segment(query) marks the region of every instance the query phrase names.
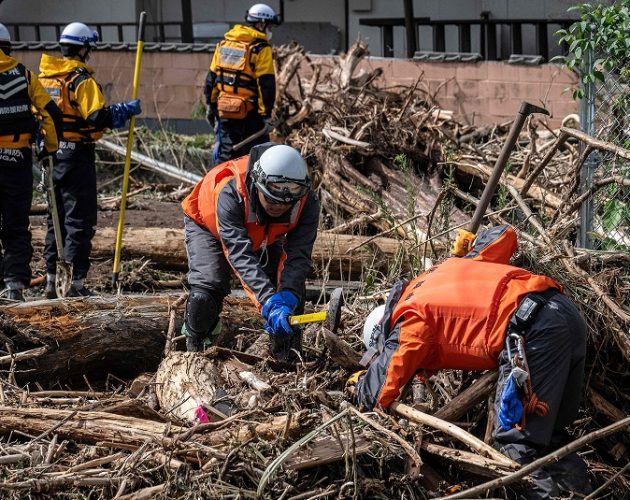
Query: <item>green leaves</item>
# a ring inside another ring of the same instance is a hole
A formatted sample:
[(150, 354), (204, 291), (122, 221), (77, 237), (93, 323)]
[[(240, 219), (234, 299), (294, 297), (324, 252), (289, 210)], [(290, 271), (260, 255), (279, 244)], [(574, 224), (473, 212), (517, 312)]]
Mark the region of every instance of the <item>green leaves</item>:
[[(586, 84), (605, 81), (605, 73), (619, 67), (625, 67), (630, 57), (630, 0), (619, 0), (610, 5), (584, 3), (573, 6), (568, 10), (580, 12), (581, 19), (572, 24), (568, 30), (562, 29), (556, 32), (560, 42), (568, 45), (568, 55), (561, 60), (568, 69), (578, 72), (581, 82)], [(585, 94), (580, 89), (573, 89), (573, 98), (580, 98)], [(594, 63), (589, 64), (588, 58), (596, 54), (598, 58)]]

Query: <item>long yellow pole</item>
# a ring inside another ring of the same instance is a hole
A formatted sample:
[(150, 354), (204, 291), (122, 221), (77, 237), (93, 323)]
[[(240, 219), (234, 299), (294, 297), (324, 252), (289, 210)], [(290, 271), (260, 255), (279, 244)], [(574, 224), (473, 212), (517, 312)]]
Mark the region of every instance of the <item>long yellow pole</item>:
[[(115, 251), (112, 278), (112, 288), (116, 290), (120, 268), (123, 231), (130, 171), (131, 155), (133, 144), (135, 124), (135, 116), (131, 116), (129, 124), (129, 130), (128, 134), (122, 187), (120, 211), (115, 243)], [(133, 82), (132, 89), (132, 99), (136, 99), (138, 94), (141, 63), (144, 41), (144, 32), (146, 12), (142, 11), (140, 15)]]

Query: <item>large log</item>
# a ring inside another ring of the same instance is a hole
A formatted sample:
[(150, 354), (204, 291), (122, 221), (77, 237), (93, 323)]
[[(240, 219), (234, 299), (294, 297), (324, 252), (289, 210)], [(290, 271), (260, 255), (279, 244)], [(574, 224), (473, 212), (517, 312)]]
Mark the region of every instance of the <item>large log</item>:
[[(169, 306), (174, 304), (181, 295), (173, 293), (153, 296), (133, 296), (93, 297), (82, 299), (60, 299), (29, 302), (8, 306), (0, 306), (0, 336), (4, 335), (5, 341), (11, 343), (20, 382), (37, 381), (41, 384), (82, 377), (85, 373), (92, 382), (111, 373), (124, 378), (132, 378), (145, 371), (154, 372), (161, 361), (166, 339), (165, 333), (169, 323)], [(226, 333), (243, 325), (252, 326), (252, 318), (259, 318), (249, 299), (229, 297), (225, 301), (222, 319)], [(176, 314), (176, 329), (180, 327), (182, 314)], [(6, 357), (5, 361), (0, 356), (0, 362), (14, 361)]]
[[(368, 267), (386, 270), (389, 261), (393, 260), (400, 247), (400, 241), (390, 238), (377, 238), (369, 244), (354, 251), (350, 251), (364, 241), (365, 237), (335, 234), (320, 232), (315, 243), (312, 257), (315, 266), (323, 268), (327, 267), (333, 278), (340, 274), (341, 269), (346, 280), (358, 276)], [(134, 228), (126, 228), (123, 236), (122, 255), (124, 259), (143, 257), (149, 259), (160, 267), (185, 270), (187, 266), (183, 229), (152, 227), (138, 229)], [(113, 258), (115, 228), (98, 228), (92, 243), (92, 257), (103, 258)], [(33, 243), (36, 249), (42, 249), (46, 230), (42, 227), (35, 227), (32, 231)]]
[(42, 408), (21, 408), (1, 406), (0, 411), (0, 432), (5, 434), (18, 430), (30, 434), (39, 434), (50, 430), (53, 426), (57, 426), (54, 432), (65, 439), (70, 439), (83, 443), (95, 444), (103, 441), (111, 443), (140, 446), (147, 440), (160, 443), (169, 432), (181, 432), (185, 428), (180, 428), (169, 423), (163, 423), (155, 421), (103, 412), (77, 411)]
[(141, 371), (154, 371), (159, 361), (165, 344), (165, 332), (168, 325), (168, 306), (178, 298), (177, 294), (150, 296), (93, 297), (82, 299), (61, 299), (30, 302), (0, 307), (0, 329), (14, 344), (13, 351), (18, 352), (45, 345), (48, 349), (36, 358), (18, 362), (19, 370), (29, 370), (19, 374), (19, 380), (25, 382), (36, 380), (53, 384), (60, 379), (64, 380), (85, 374), (92, 380), (113, 372), (119, 376), (136, 375)]

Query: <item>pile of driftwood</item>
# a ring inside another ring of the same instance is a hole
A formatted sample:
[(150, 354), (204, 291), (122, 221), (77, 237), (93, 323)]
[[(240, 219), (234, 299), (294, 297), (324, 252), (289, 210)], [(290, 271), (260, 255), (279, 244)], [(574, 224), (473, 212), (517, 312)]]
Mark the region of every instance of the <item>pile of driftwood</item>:
[[(334, 334), (315, 324), (305, 330), (301, 364), (288, 365), (271, 360), (259, 315), (247, 301), (229, 297), (222, 314), (223, 329), (216, 345), (202, 354), (184, 354), (180, 330), (184, 297), (178, 294), (33, 302), (0, 308), (0, 386), (0, 461), (3, 496), (21, 498), (28, 492), (70, 497), (151, 498), (156, 496), (192, 498), (403, 498), (508, 496), (528, 485), (527, 474), (573, 449), (584, 453), (594, 484), (611, 497), (623, 497), (630, 487), (627, 475), (630, 341), (629, 264), (628, 251), (578, 251), (574, 245), (579, 209), (587, 197), (613, 183), (627, 189), (629, 182), (618, 173), (599, 178), (585, 191), (577, 182), (585, 156), (579, 148), (613, 149), (570, 128), (553, 130), (532, 119), (524, 131), (486, 219), (488, 224), (507, 222), (514, 224), (522, 241), (519, 264), (557, 279), (583, 310), (591, 328), (585, 397), (580, 418), (570, 430), (575, 441), (565, 448), (521, 470), (488, 446), (495, 373), (440, 372), (425, 384), (416, 380), (407, 395), (388, 412), (358, 413), (344, 382), (358, 367), (362, 318), (383, 297), (392, 281), (420, 270), (426, 257), (443, 258), (456, 228), (465, 225), (491, 170), (510, 124), (476, 128), (458, 124), (425, 88), (421, 76), (411, 88), (384, 89), (377, 73), (356, 70), (367, 49), (360, 43), (327, 67), (293, 46), (279, 50), (277, 131), (292, 145), (300, 149), (312, 167), (325, 213), (315, 252), (316, 277), (363, 280), (365, 286), (346, 302), (340, 331)], [(180, 227), (129, 229), (124, 236), (124, 258), (143, 257), (165, 269), (181, 269), (186, 261)], [(93, 255), (110, 257), (114, 231), (98, 230)], [(617, 147), (613, 153), (628, 158), (630, 153)], [(146, 166), (164, 167), (138, 157)]]
[[(285, 128), (286, 141), (300, 150), (312, 163), (319, 180), (319, 192), (333, 232), (400, 236), (406, 257), (419, 268), (423, 256), (441, 258), (454, 230), (468, 222), (471, 213), (496, 161), (511, 123), (480, 127), (464, 126), (451, 119), (452, 113), (437, 106), (435, 96), (425, 88), (421, 75), (411, 88), (384, 89), (379, 81), (380, 70), (356, 70), (368, 47), (359, 41), (347, 54), (324, 67), (297, 46), (285, 47), (280, 55), (278, 122)], [(531, 116), (501, 180), (493, 205), (486, 212), (487, 225), (511, 222), (519, 233), (523, 258), (529, 268), (553, 276), (566, 285), (568, 293), (580, 304), (592, 327), (592, 346), (598, 353), (593, 359), (595, 368), (589, 381), (605, 392), (627, 413), (628, 399), (619, 396), (627, 390), (629, 379), (626, 364), (630, 359), (630, 224), (621, 220), (616, 229), (603, 235), (596, 216), (593, 238), (608, 241), (613, 250), (592, 251), (575, 248), (582, 207), (591, 199), (612, 190), (621, 199), (627, 199), (630, 183), (627, 173), (630, 151), (593, 138), (573, 128), (579, 125), (577, 115), (568, 115), (559, 129), (551, 129), (545, 122)], [(595, 174), (592, 184), (582, 186), (580, 178), (585, 159), (595, 150), (618, 160)], [(396, 272), (405, 274), (405, 266), (397, 266)]]

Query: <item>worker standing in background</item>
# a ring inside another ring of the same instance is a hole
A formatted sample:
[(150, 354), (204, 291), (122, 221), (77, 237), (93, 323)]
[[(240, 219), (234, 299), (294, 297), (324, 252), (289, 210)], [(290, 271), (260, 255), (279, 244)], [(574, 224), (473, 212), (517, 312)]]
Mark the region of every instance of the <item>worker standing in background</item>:
[[(96, 230), (97, 218), (97, 205), (95, 151), (95, 142), (102, 136), (105, 129), (124, 127), (130, 117), (141, 113), (139, 99), (107, 106), (100, 86), (93, 77), (94, 70), (86, 64), (98, 39), (98, 34), (83, 23), (74, 22), (66, 26), (60, 35), (61, 58), (43, 54), (40, 63), (40, 79), (63, 113), (64, 138), (56, 155), (53, 176), (66, 259), (73, 267), (72, 285), (67, 296), (88, 296), (93, 294), (84, 284), (90, 265), (91, 242)], [(57, 252), (51, 213), (49, 213), (44, 255), (46, 261), (47, 281), (45, 294), (47, 298), (56, 298), (55, 288)]]
[(274, 356), (289, 360), (292, 347), (299, 351), (301, 343), (300, 333), (292, 330), (288, 318), (303, 308), (306, 278), (311, 268), (311, 255), (317, 232), (320, 204), (310, 187), (310, 179), (305, 161), (297, 151), (289, 146), (268, 143), (252, 148), (250, 155), (218, 165), (201, 180), (183, 202), (185, 234), (189, 268), (188, 279), (191, 289), (187, 303), (183, 330), (187, 337), (187, 351), (201, 351), (205, 344), (211, 344), (224, 299), (230, 292), (230, 268), (235, 271), (245, 290), (266, 321), (265, 329), (270, 334)]
[[(31, 277), (30, 261), (32, 257), (31, 234), (29, 230), (29, 215), (31, 207), (33, 187), (32, 154), (31, 146), (41, 125), (42, 146), (38, 154), (38, 159), (42, 160), (47, 156), (54, 155), (62, 132), (61, 111), (47, 93), (35, 75), (11, 57), (11, 37), (7, 28), (0, 23), (0, 240), (1, 244), (0, 279), (5, 279), (2, 297), (12, 300), (23, 301), (23, 289), (29, 285)], [(33, 114), (33, 109), (37, 112), (38, 117)]]
[(280, 24), (279, 16), (266, 4), (255, 4), (247, 12), (245, 17), (247, 25), (237, 24), (227, 32), (224, 39), (217, 45), (206, 80), (204, 90), (207, 106), (207, 119), (212, 127), (216, 127), (215, 164), (245, 155), (255, 145), (270, 141), (268, 132), (235, 151), (233, 146), (269, 125), (275, 100), (276, 86), (272, 49), (269, 41), (272, 35), (272, 27)]
[[(564, 429), (576, 419), (583, 385), (587, 327), (576, 306), (562, 293), (562, 287), (552, 279), (507, 264), (517, 248), (516, 234), (510, 225), (493, 227), (477, 236), (470, 251), (462, 258), (450, 258), (408, 282), (401, 281), (394, 285), (385, 305), (373, 310), (365, 321), (364, 342), (375, 356), (366, 372), (355, 373), (349, 382), (357, 382), (356, 393), (359, 405), (364, 408), (389, 407), (399, 396), (403, 388), (417, 374), (430, 375), (442, 369), (474, 370), (481, 371), (499, 367), (493, 440), (494, 447), (523, 466), (567, 443), (569, 438)], [(590, 486), (585, 463), (575, 452), (532, 473), (533, 484), (525, 493), (525, 498), (540, 499), (556, 498), (562, 492), (589, 493)]]

